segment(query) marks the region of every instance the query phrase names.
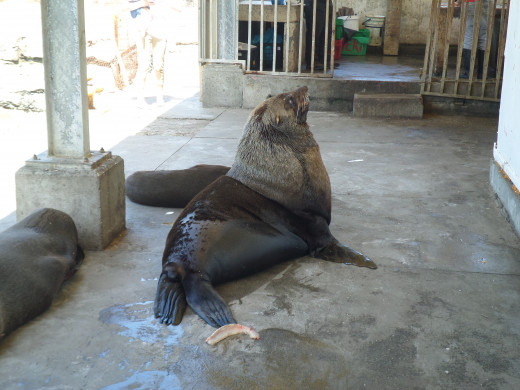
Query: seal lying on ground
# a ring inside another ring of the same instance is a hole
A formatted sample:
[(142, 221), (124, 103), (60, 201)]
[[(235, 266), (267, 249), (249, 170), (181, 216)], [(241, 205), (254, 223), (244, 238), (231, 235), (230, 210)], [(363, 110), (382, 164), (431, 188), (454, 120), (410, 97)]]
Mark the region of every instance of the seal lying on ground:
[(166, 170), (154, 171), (139, 171), (134, 173), (125, 180), (126, 194), (131, 201), (141, 204), (159, 207), (167, 207), (184, 208), (193, 197), (208, 185), (219, 177), (226, 174), (231, 168), (219, 165), (203, 165), (201, 164), (188, 169), (171, 171)]
[(338, 242), (329, 231), (331, 216), (331, 191), (329, 178), (321, 158), (320, 150), (306, 122), (308, 103), (307, 87), (303, 87), (291, 92), (280, 94), (263, 102), (250, 115), (233, 164), (229, 172), (209, 185), (190, 202), (178, 217), (167, 238), (162, 261), (163, 267), (158, 284), (155, 302), (155, 316), (166, 324), (179, 324), (187, 304), (210, 325), (217, 327), (236, 322), (228, 306), (214, 289), (214, 285), (245, 276), (284, 261), (307, 255), (330, 261), (374, 268), (375, 264), (364, 255)]
[(64, 281), (71, 277), (79, 267), (84, 257), (83, 251), (78, 245), (77, 231), (74, 222), (66, 213), (53, 209), (46, 208), (38, 210), (0, 234), (0, 340), (5, 336), (21, 325), (37, 316), (49, 308), (56, 293)]

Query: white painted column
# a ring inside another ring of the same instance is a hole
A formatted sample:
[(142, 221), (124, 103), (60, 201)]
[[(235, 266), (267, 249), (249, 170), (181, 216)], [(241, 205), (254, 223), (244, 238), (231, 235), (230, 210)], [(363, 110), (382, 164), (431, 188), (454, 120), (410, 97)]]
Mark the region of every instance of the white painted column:
[(88, 116), (84, 7), (84, 0), (41, 0), (46, 106), (48, 133), (48, 150), (26, 161), (25, 166), (19, 169), (16, 174), (17, 219), (22, 219), (37, 209), (47, 207), (60, 210), (70, 215), (74, 221), (78, 230), (80, 246), (89, 250), (102, 250), (125, 229), (125, 189), (124, 162), (121, 158), (103, 150), (90, 152)]
[(520, 189), (520, 128), (518, 125), (518, 107), (520, 103), (520, 75), (519, 71), (520, 63), (520, 25), (517, 20), (520, 20), (520, 3), (516, 0), (510, 1), (509, 19), (505, 52), (504, 75), (501, 94), (501, 99), (497, 142), (494, 149), (494, 158), (509, 177), (516, 187)]
[(518, 69), (520, 68), (520, 23), (520, 3), (516, 0), (510, 0), (509, 17), (505, 50), (504, 73), (502, 87), (497, 141), (493, 150), (493, 159), (490, 166), (490, 184), (502, 204), (504, 209), (508, 215), (510, 222), (520, 237), (520, 128), (518, 124), (518, 109), (520, 102), (520, 77)]
[(83, 159), (90, 155), (90, 147), (88, 121), (88, 106), (85, 41), (84, 0), (76, 0), (58, 1), (54, 0), (41, 0), (42, 20), (46, 101), (46, 107), (48, 134), (48, 157), (63, 157)]

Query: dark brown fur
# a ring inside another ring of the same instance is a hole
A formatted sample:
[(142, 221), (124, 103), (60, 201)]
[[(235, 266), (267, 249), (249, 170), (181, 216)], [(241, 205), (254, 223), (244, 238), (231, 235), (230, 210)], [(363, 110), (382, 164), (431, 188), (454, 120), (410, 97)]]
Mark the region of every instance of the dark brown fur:
[(219, 165), (201, 165), (182, 170), (139, 171), (132, 174), (126, 180), (126, 194), (131, 201), (141, 204), (159, 207), (166, 207), (181, 208), (186, 206), (191, 199), (205, 187), (219, 177), (226, 174), (230, 168)]
[(79, 244), (75, 224), (68, 215), (60, 211), (52, 209), (40, 209), (6, 230), (0, 234), (0, 339), (8, 334), (21, 325), (37, 316), (49, 308), (57, 292), (64, 281), (70, 277), (79, 267), (84, 256)]
[(233, 165), (227, 175), (218, 179), (203, 190), (189, 203), (178, 218), (168, 236), (163, 256), (163, 270), (159, 280), (155, 302), (155, 315), (165, 324), (179, 324), (187, 304), (209, 324), (216, 327), (235, 322), (230, 309), (214, 289), (213, 285), (242, 277), (280, 262), (306, 255), (326, 260), (376, 268), (375, 264), (364, 255), (339, 243), (331, 234), (329, 228), (331, 213), (331, 194), (329, 178), (321, 158), (319, 148), (306, 122), (308, 107), (307, 87), (270, 98), (256, 108), (248, 119)]

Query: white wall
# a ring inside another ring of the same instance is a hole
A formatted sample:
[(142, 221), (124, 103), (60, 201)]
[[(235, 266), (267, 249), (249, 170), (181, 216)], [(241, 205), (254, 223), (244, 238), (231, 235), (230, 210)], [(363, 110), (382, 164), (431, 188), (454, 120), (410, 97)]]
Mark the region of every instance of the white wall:
[(502, 89), (497, 142), (494, 149), (494, 158), (499, 164), (517, 188), (520, 189), (520, 76), (520, 23), (514, 22), (520, 20), (520, 3), (515, 0), (510, 2), (510, 10), (505, 51), (505, 55), (504, 76)]

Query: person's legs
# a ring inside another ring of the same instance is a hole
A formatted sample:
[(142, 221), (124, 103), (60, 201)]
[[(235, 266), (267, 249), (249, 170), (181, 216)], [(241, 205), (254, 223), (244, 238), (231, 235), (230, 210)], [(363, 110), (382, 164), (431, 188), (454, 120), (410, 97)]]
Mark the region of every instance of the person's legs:
[(150, 69), (150, 63), (151, 59), (150, 54), (150, 37), (145, 33), (150, 20), (150, 14), (148, 8), (141, 8), (131, 12), (131, 16), (130, 21), (132, 30), (132, 34), (136, 45), (137, 55), (137, 72), (133, 83), (135, 86), (135, 90), (139, 99), (144, 99), (144, 88), (147, 74)]
[(157, 93), (156, 91), (157, 99), (157, 103), (161, 105), (164, 103), (163, 93), (164, 81), (164, 59), (166, 50), (167, 40), (159, 38), (152, 37), (153, 57), (153, 67), (155, 78)]
[[(465, 78), (469, 77), (471, 57), (471, 53), (473, 46), (473, 38), (475, 23), (476, 2), (470, 2), (468, 5), (468, 11), (466, 23), (466, 28), (464, 36), (463, 51), (463, 66), (465, 74), (461, 75), (461, 78)], [(477, 78), (482, 78), (483, 74), (483, 66), (484, 60), (487, 31), (488, 7), (488, 0), (482, 0), (482, 11), (479, 24), (476, 60), (477, 62)]]
[(488, 0), (483, 0), (482, 8), (482, 12), (480, 20), (478, 39), (477, 64), (477, 78), (482, 79), (483, 77), (483, 72), (484, 60), (486, 45), (487, 31), (488, 9)]

